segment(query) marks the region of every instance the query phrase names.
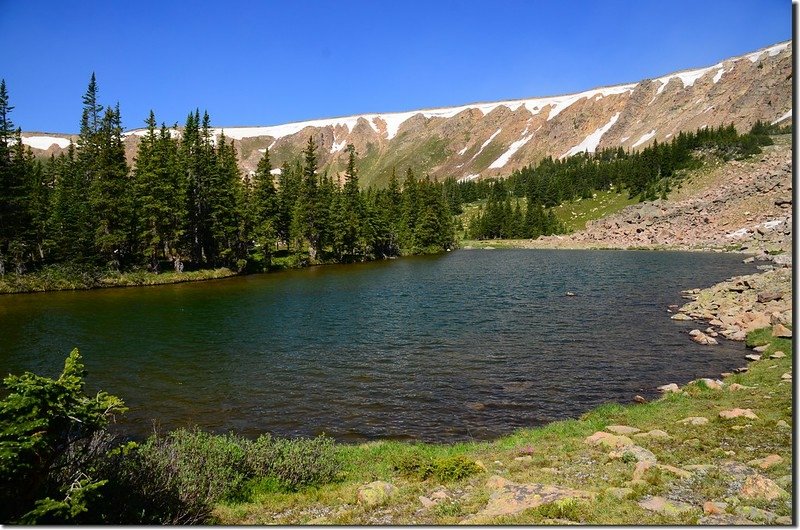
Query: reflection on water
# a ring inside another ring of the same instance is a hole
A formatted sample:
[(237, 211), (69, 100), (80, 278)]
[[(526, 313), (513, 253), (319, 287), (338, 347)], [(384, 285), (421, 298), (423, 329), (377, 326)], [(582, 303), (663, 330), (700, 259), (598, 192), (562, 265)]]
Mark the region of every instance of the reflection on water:
[(685, 334), (693, 325), (671, 321), (666, 306), (681, 302), (680, 291), (752, 271), (738, 256), (706, 253), (519, 250), (458, 251), (437, 257), (410, 258), (370, 264), (326, 267), (192, 284), (0, 297), (0, 374), (30, 370), (55, 376), (70, 348), (80, 347), (87, 364), (90, 390), (101, 388), (122, 397), (130, 408), (122, 427), (136, 436), (151, 432), (153, 419), (164, 427), (195, 424), (215, 431), (233, 430), (246, 434), (311, 435), (324, 432), (343, 440), (406, 438), (429, 440), (486, 439), (526, 426), (574, 416), (606, 401), (628, 402), (636, 393), (653, 397), (657, 385), (715, 375), (739, 364), (742, 345), (728, 342), (715, 347), (695, 345)]

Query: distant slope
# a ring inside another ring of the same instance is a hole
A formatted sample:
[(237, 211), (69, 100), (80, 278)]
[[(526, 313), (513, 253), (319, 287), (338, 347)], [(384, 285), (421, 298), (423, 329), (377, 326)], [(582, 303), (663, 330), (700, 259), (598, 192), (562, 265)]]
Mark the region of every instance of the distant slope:
[[(656, 140), (664, 142), (680, 131), (731, 123), (742, 129), (749, 128), (756, 120), (773, 121), (791, 120), (792, 107), (792, 43), (788, 41), (703, 68), (683, 71), (636, 83), (594, 89), (575, 94), (465, 105), (454, 107), (393, 113), (369, 114), (259, 127), (227, 127), (214, 130), (236, 140), (242, 168), (247, 172), (253, 171), (264, 149), (269, 147), (275, 167), (297, 156), (311, 134), (320, 146), (320, 163), (334, 173), (343, 170), (346, 156), (343, 148), (352, 142), (361, 156), (360, 167), (362, 182), (384, 184), (395, 167), (400, 175), (409, 167), (437, 178), (469, 179), (503, 175), (548, 155), (559, 157), (606, 147), (641, 148)], [(23, 133), (24, 141), (38, 152), (58, 152), (68, 144), (70, 136), (42, 133)], [(131, 157), (143, 129), (128, 132), (126, 142)]]

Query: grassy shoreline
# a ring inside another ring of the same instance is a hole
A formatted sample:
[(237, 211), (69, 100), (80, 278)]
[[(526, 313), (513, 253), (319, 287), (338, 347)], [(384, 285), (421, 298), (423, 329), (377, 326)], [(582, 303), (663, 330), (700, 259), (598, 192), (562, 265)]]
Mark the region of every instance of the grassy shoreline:
[(239, 274), (227, 268), (209, 269), (179, 273), (173, 272), (152, 273), (143, 271), (135, 272), (115, 272), (56, 267), (51, 267), (33, 273), (20, 275), (8, 274), (0, 279), (0, 295), (9, 294), (20, 294), (59, 291), (148, 286), (214, 280), (235, 276)]
[[(771, 337), (769, 329), (750, 333), (748, 345), (769, 344), (762, 360), (750, 363), (748, 372), (729, 376), (719, 390), (700, 380), (685, 385), (679, 391), (645, 404), (600, 406), (576, 419), (555, 422), (539, 428), (523, 429), (491, 442), (436, 444), (384, 441), (336, 447), (344, 468), (337, 482), (292, 493), (254, 484), (245, 497), (218, 503), (213, 514), (220, 524), (445, 524), (467, 523), (514, 524), (584, 523), (593, 524), (695, 524), (704, 516), (703, 503), (713, 501), (725, 504), (717, 518), (746, 518), (753, 523), (786, 523), (792, 504), (783, 494), (773, 499), (749, 498), (736, 489), (745, 479), (739, 466), (791, 492), (792, 452), (792, 385), (781, 376), (792, 371), (791, 340)], [(623, 450), (588, 444), (587, 438), (611, 425), (626, 425), (640, 431), (627, 437), (658, 460), (647, 468)], [(545, 487), (574, 492), (534, 507), (508, 499), (508, 493), (530, 491)], [(459, 461), (477, 464), (469, 476), (453, 480), (433, 474), (421, 475), (419, 469)], [(374, 503), (359, 500), (359, 489), (376, 480), (392, 484), (392, 493)], [(719, 412), (740, 408), (751, 409), (758, 418), (722, 419)], [(776, 453), (783, 460), (765, 469), (745, 463)], [(670, 508), (659, 513), (641, 506), (653, 499), (667, 498)], [(703, 417), (707, 420), (702, 427), (682, 422), (687, 417)], [(786, 357), (769, 359), (770, 353), (785, 351)]]

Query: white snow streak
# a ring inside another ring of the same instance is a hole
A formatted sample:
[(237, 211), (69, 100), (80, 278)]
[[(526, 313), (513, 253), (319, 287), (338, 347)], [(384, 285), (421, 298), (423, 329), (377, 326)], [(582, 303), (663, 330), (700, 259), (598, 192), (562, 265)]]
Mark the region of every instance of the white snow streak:
[(602, 137), (617, 121), (620, 115), (619, 111), (605, 124), (586, 137), (582, 142), (565, 152), (560, 158), (564, 158), (585, 151), (590, 153), (594, 153)]
[(345, 148), (347, 144), (346, 140), (341, 141), (343, 142), (338, 142), (334, 141), (332, 146), (330, 150), (330, 153), (334, 153), (340, 151), (341, 151)]
[(61, 137), (41, 136), (27, 136), (29, 137), (22, 136), (22, 143), (36, 149), (45, 150), (49, 148), (54, 144), (63, 149), (69, 146), (70, 142), (70, 139)]
[(792, 117), (792, 109), (789, 109), (787, 112), (780, 117), (770, 123), (773, 124), (773, 125), (790, 118)]
[(465, 176), (458, 179), (457, 178), (457, 182), (465, 182), (477, 179), (479, 176), (479, 174), (470, 174)]
[(712, 79), (715, 84), (719, 82), (722, 76), (726, 70), (724, 68), (720, 68)]
[(505, 166), (513, 155), (532, 138), (535, 133), (527, 134), (528, 129), (526, 128), (521, 138), (511, 144), (505, 153), (504, 153), (491, 164), (490, 163), (489, 169), (498, 169)]
[(649, 140), (656, 134), (656, 130), (655, 129), (651, 131), (642, 135), (637, 142), (636, 142), (630, 147), (636, 147), (648, 141)]
[(474, 160), (484, 149), (501, 131), (503, 129), (499, 129), (494, 133), (483, 143), (478, 151), (473, 156), (471, 160)]

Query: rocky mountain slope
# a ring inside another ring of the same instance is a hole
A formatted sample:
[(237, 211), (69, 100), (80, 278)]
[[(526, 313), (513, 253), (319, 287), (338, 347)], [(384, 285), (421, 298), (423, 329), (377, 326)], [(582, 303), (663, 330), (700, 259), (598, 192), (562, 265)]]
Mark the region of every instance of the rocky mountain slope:
[[(360, 168), (363, 183), (385, 183), (394, 167), (401, 175), (408, 166), (437, 178), (471, 179), (507, 175), (512, 171), (548, 155), (559, 157), (606, 147), (641, 148), (655, 141), (668, 141), (676, 132), (733, 123), (742, 131), (758, 120), (777, 122), (791, 119), (792, 91), (792, 43), (788, 41), (703, 68), (678, 72), (636, 83), (594, 89), (574, 94), (395, 113), (371, 114), (259, 127), (228, 127), (215, 129), (236, 141), (242, 168), (245, 172), (253, 171), (265, 148), (269, 147), (275, 167), (298, 155), (310, 135), (320, 144), (320, 163), (334, 173), (341, 171), (346, 161), (345, 145), (353, 143), (361, 157)], [(71, 136), (24, 132), (22, 140), (40, 154), (58, 152), (68, 145)], [(142, 129), (126, 132), (129, 156), (133, 157)]]
[(549, 236), (528, 242), (522, 246), (565, 248), (634, 248), (719, 249), (742, 250), (764, 256), (769, 253), (784, 252), (786, 258), (791, 259), (792, 233), (792, 149), (790, 135), (776, 136), (776, 145), (765, 148), (764, 153), (748, 160), (727, 162), (709, 170), (695, 173), (684, 189), (678, 190), (667, 199), (629, 206), (617, 213), (587, 224), (586, 229), (566, 236)]

